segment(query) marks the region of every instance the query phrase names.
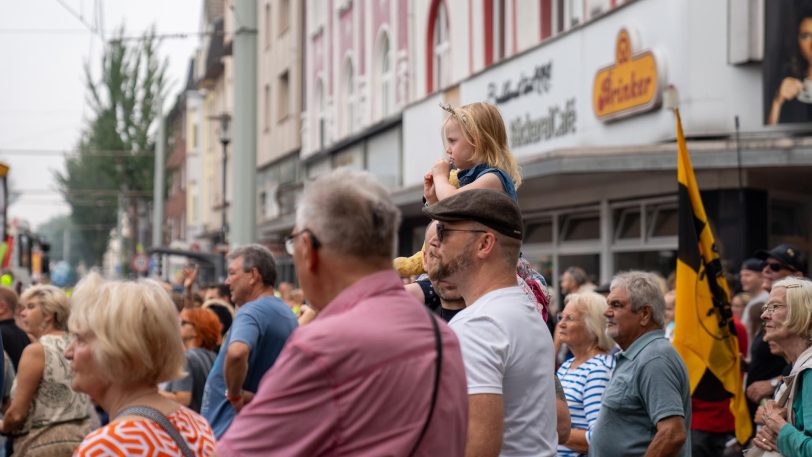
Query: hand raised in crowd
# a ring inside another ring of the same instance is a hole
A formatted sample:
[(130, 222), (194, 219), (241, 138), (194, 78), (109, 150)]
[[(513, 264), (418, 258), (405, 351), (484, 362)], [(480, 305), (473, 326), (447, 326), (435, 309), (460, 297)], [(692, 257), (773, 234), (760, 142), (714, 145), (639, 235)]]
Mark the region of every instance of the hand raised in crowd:
[(192, 266), (188, 266), (183, 269), (183, 278), (184, 276), (183, 284), (184, 290), (190, 291), (193, 287), (197, 279), (199, 273), (200, 267), (197, 263)]

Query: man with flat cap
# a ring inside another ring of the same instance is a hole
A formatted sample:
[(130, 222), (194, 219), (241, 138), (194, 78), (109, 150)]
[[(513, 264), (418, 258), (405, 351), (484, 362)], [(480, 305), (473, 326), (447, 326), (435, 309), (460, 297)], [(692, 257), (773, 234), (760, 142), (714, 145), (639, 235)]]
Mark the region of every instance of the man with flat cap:
[(469, 422), (466, 455), (489, 456), (553, 456), (556, 452), (556, 414), (553, 348), (550, 333), (534, 303), (517, 284), (516, 267), (523, 235), (522, 216), (516, 203), (503, 192), (487, 189), (473, 189), (445, 199), (423, 210), (425, 214), (437, 221), (435, 237), (430, 240), (428, 254), (434, 261), (428, 262), (431, 281), (445, 280), (456, 284), (467, 306), (453, 318), (449, 324), (461, 342), (468, 384), (469, 406)]

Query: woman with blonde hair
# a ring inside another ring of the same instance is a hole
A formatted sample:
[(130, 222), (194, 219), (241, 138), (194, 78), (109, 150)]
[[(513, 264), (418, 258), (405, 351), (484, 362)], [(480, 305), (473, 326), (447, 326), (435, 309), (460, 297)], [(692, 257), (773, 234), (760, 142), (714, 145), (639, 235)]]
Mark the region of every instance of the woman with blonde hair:
[(764, 408), (763, 418), (764, 424), (753, 441), (754, 445), (764, 450), (775, 451), (786, 457), (812, 456), (812, 283), (808, 279), (789, 277), (773, 283), (767, 303), (763, 306), (761, 318), (764, 322), (764, 340), (779, 347), (785, 357), (792, 365), (790, 375), (784, 378), (784, 382), (775, 393), (775, 400), (768, 401)]
[(558, 445), (558, 456), (579, 456), (587, 454), (592, 427), (597, 420), (602, 396), (614, 367), (614, 359), (609, 353), (614, 347), (614, 341), (605, 333), (606, 319), (603, 314), (608, 306), (606, 300), (602, 295), (592, 292), (570, 293), (565, 300), (565, 307), (559, 316), (557, 331), (561, 342), (567, 344), (574, 357), (565, 361), (557, 371), (557, 375), (563, 387), (569, 409), (572, 425), (569, 439), (562, 445)]
[(71, 373), (64, 352), (70, 341), (66, 331), (70, 310), (67, 297), (61, 289), (46, 284), (28, 288), (21, 296), (21, 322), (26, 332), (34, 336), (36, 341), (25, 348), (21, 357), (11, 395), (12, 399), (0, 425), (0, 432), (14, 437), (14, 454), (24, 456), (70, 456), (92, 427), (91, 408), (88, 396), (71, 391)]
[(75, 337), (66, 352), (74, 374), (72, 385), (74, 390), (89, 394), (110, 416), (110, 423), (87, 436), (73, 455), (79, 457), (103, 455), (154, 456), (207, 456), (213, 453), (215, 440), (211, 428), (202, 416), (161, 395), (158, 389), (159, 383), (179, 378), (183, 375), (185, 359), (178, 314), (168, 293), (156, 282), (147, 280), (136, 282), (106, 282), (96, 274), (92, 274), (78, 284), (71, 299), (73, 306), (68, 328)]

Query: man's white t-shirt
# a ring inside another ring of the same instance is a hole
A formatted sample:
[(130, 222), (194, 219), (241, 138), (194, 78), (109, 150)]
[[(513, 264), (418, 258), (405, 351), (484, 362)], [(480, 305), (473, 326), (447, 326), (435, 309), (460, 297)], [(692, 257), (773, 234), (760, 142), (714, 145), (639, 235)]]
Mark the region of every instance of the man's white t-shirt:
[(467, 378), (469, 395), (482, 394), (502, 394), (504, 403), (504, 433), (500, 456), (555, 456), (557, 444), (553, 344), (548, 328), (533, 303), (520, 287), (510, 287), (489, 292), (457, 314), (449, 324), (460, 340)]

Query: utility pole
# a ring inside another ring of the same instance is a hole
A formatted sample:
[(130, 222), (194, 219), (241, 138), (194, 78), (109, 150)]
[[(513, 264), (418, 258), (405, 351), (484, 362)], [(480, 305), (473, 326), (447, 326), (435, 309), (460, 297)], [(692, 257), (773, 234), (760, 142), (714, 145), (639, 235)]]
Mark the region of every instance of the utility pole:
[(158, 132), (156, 141), (154, 182), (153, 199), (153, 216), (152, 247), (160, 247), (162, 243), (162, 231), (164, 215), (164, 194), (165, 168), (165, 130), (162, 98), (159, 96), (156, 101), (157, 105), (158, 121)]
[(231, 247), (235, 247), (256, 242), (256, 193), (257, 101), (257, 5), (256, 0), (236, 0), (234, 14), (235, 29), (233, 43), (234, 85), (234, 106), (232, 132), (232, 190), (230, 228)]

